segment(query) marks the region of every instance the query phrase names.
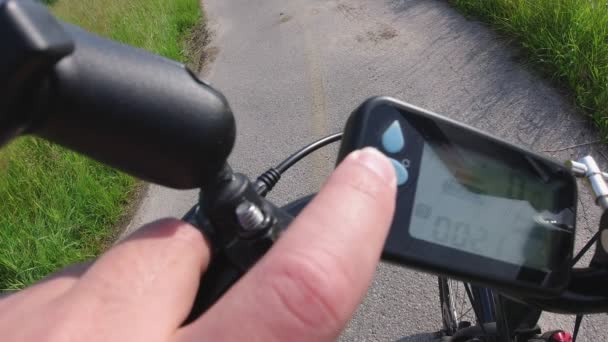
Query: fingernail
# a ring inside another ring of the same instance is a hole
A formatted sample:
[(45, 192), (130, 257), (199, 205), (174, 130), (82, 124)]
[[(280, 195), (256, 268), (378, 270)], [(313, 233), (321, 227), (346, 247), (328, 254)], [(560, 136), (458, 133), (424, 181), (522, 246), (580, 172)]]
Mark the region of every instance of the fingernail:
[(372, 147), (366, 147), (364, 149), (351, 153), (351, 157), (371, 171), (376, 174), (388, 184), (392, 186), (396, 186), (396, 176), (395, 171), (390, 160), (379, 151)]

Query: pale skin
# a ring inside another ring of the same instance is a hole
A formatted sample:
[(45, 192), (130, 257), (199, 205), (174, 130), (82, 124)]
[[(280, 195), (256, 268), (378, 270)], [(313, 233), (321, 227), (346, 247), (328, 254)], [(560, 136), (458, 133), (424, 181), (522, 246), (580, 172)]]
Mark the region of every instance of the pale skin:
[(370, 283), (393, 216), (396, 188), (396, 177), (390, 161), (376, 150), (368, 148), (350, 154), (331, 175), (314, 201), (303, 211), (266, 255), (206, 313), (189, 325), (181, 326), (189, 312), (198, 287), (198, 283), (209, 262), (209, 250), (203, 235), (189, 224), (173, 219), (160, 220), (147, 225), (91, 263), (73, 266), (50, 276), (37, 284), (0, 300), (0, 333), (3, 341), (232, 341), (331, 341), (337, 338), (360, 303)]

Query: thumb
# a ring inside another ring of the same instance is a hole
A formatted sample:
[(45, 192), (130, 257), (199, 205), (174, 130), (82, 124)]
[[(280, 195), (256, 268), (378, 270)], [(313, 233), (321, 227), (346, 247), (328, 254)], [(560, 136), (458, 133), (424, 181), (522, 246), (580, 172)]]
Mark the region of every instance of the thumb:
[(370, 283), (392, 220), (395, 205), (396, 177), (390, 161), (374, 148), (367, 148), (350, 154), (333, 173), (317, 196), (297, 218), (266, 256), (205, 315), (179, 333), (187, 340), (194, 337), (212, 340), (222, 340), (252, 339), (264, 341), (303, 340), (334, 340), (347, 323), (363, 297)]

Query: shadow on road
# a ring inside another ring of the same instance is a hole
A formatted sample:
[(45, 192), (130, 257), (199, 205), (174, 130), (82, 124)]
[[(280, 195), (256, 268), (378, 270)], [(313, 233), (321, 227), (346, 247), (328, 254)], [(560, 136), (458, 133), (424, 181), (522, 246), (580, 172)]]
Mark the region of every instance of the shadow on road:
[(394, 342), (436, 342), (440, 340), (437, 334), (438, 333), (419, 333), (417, 334), (416, 334), (404, 337), (397, 340)]

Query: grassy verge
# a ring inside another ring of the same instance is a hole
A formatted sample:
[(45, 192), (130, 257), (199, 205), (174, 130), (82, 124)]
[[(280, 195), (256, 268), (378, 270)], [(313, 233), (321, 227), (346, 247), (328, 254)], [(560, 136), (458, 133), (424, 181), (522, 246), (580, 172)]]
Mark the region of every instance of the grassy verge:
[[(29, 137), (17, 140), (0, 152), (0, 290), (18, 289), (28, 285), (63, 266), (96, 256), (104, 249), (115, 234), (115, 226), (125, 211), (127, 204), (137, 185), (136, 181), (128, 176), (86, 158), (44, 141)], [(170, 58), (186, 62), (193, 57), (186, 48), (192, 30), (201, 23), (199, 0), (46, 0), (53, 13), (63, 19), (107, 37), (152, 51)]]
[(193, 28), (200, 21), (201, 13), (198, 0), (55, 0), (51, 6), (53, 13), (67, 21), (86, 28), (103, 36), (131, 45), (146, 49), (175, 60), (186, 61), (189, 57), (185, 42)]
[(603, 138), (608, 139), (608, 7), (605, 0), (450, 0), (451, 3), (464, 12), (478, 17), (511, 36), (515, 37), (515, 41), (522, 46), (527, 53), (530, 61), (537, 65), (546, 73), (573, 91), (575, 102), (588, 112), (601, 131)]

